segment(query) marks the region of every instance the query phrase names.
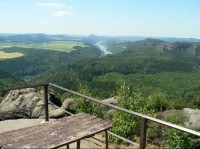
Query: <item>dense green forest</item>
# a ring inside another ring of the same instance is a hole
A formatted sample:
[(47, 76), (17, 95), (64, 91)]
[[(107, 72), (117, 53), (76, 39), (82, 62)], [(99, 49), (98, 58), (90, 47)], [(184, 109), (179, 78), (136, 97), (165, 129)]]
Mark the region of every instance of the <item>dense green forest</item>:
[[(147, 97), (154, 92), (160, 91), (166, 94), (167, 99), (177, 103), (182, 103), (176, 106), (180, 108), (187, 107), (199, 107), (193, 104), (200, 100), (200, 97), (198, 93), (200, 88), (200, 70), (199, 72), (200, 59), (199, 55), (200, 51), (200, 42), (175, 42), (171, 43), (158, 39), (149, 39), (134, 41), (128, 41), (115, 38), (91, 35), (91, 36), (78, 38), (78, 40), (84, 41), (87, 46), (83, 47), (75, 46), (73, 51), (69, 52), (56, 51), (40, 49), (26, 48), (16, 47), (2, 48), (1, 51), (10, 52), (19, 52), (25, 55), (17, 58), (0, 60), (0, 69), (15, 76), (25, 80), (29, 83), (44, 82), (52, 82), (77, 91), (80, 91), (80, 86), (84, 85), (92, 96), (102, 99), (115, 96), (116, 92), (119, 87), (120, 82), (125, 82), (133, 91), (138, 90), (146, 97)], [(74, 38), (70, 36), (59, 35), (49, 36), (41, 34), (28, 34), (26, 35), (15, 35), (2, 37), (1, 43), (8, 42), (19, 42), (23, 43), (26, 38), (29, 43), (25, 43), (28, 44), (42, 42), (49, 42), (53, 40), (68, 40)], [(114, 54), (102, 56), (102, 53), (96, 46), (92, 45), (100, 40), (103, 41), (107, 48)]]
[[(160, 118), (179, 125), (183, 125), (184, 115), (178, 113), (164, 118), (159, 115), (159, 112), (172, 109), (182, 109), (186, 107), (195, 108), (200, 108), (200, 42), (169, 42), (158, 39), (132, 40), (127, 40), (123, 37), (118, 38), (104, 37), (92, 35), (87, 37), (78, 37), (77, 41), (83, 41), (86, 46), (75, 46), (71, 52), (65, 52), (53, 50), (15, 47), (14, 46), (1, 48), (0, 51), (8, 52), (19, 52), (24, 54), (24, 56), (16, 58), (0, 60), (0, 88), (4, 88), (26, 84), (46, 82), (51, 82), (76, 91), (101, 99), (109, 98), (115, 96), (118, 101), (118, 106), (131, 110), (147, 114), (151, 116)], [(159, 126), (153, 124), (149, 124), (148, 131), (153, 132), (158, 136), (153, 136), (149, 133), (147, 137), (154, 141), (159, 138), (158, 142), (161, 142), (172, 148), (183, 148), (193, 146), (193, 137), (173, 130), (167, 130), (162, 127), (159, 131), (154, 128)], [(114, 126), (112, 131), (116, 133), (132, 140), (137, 140), (138, 134), (132, 130), (139, 130), (139, 119), (120, 112), (113, 112), (111, 120)], [(37, 35), (29, 35), (5, 37), (0, 38), (0, 44), (19, 42), (25, 44), (39, 43), (65, 40), (71, 41), (75, 37), (62, 35), (48, 36), (41, 34)], [(78, 99), (79, 105), (73, 110), (88, 112), (103, 117), (102, 110), (99, 106), (82, 99)], [(112, 54), (104, 55), (102, 51), (94, 45), (100, 40)], [(58, 94), (63, 100), (70, 95), (64, 93), (56, 89)], [(113, 142), (119, 142), (121, 141), (111, 138)], [(0, 96), (0, 101), (4, 98)]]
[(0, 71), (0, 88), (6, 88), (4, 87), (8, 88), (11, 87), (20, 86), (26, 84), (24, 81), (18, 78), (16, 78), (16, 77), (1, 70)]
[[(0, 89), (6, 88), (10, 88), (13, 87), (26, 85), (26, 82), (18, 78), (17, 78), (14, 76), (1, 70), (0, 71)], [(6, 92), (0, 92), (0, 103), (4, 98), (4, 94), (5, 96)]]
[[(200, 78), (200, 73), (199, 69), (200, 59), (198, 55), (198, 43), (179, 42), (171, 44), (158, 40), (146, 39), (148, 40), (137, 42), (126, 42), (116, 43), (118, 47), (127, 47), (124, 50), (113, 55), (108, 55), (101, 57), (81, 60), (58, 66), (47, 71), (33, 80), (40, 81), (44, 80), (48, 82), (52, 82), (78, 91), (81, 84), (87, 86), (87, 88), (92, 95), (101, 99), (115, 96), (119, 82), (124, 81), (129, 85), (132, 90), (140, 90), (146, 97), (153, 92), (161, 91), (165, 93), (168, 99), (181, 104), (176, 107), (195, 107), (194, 101), (199, 100)], [(172, 48), (169, 50), (165, 50), (170, 47)]]

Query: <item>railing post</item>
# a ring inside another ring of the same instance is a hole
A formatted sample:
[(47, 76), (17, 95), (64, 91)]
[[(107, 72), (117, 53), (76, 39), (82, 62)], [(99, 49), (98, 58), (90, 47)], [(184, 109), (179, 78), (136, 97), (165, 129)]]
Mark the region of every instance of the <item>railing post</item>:
[(45, 110), (44, 108), (45, 112), (45, 121), (49, 121), (49, 116), (48, 103), (48, 85), (44, 85), (44, 99), (45, 105), (44, 103), (45, 106)]
[(147, 124), (147, 119), (145, 118), (141, 118), (140, 133), (140, 149), (145, 149), (146, 147), (146, 135), (147, 127), (146, 122)]

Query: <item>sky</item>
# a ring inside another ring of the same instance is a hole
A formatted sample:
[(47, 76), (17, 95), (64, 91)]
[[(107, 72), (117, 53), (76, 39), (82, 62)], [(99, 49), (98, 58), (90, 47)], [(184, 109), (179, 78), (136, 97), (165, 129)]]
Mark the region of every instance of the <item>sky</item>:
[(82, 35), (88, 35), (92, 34), (110, 36), (137, 36), (160, 37), (170, 37), (193, 38), (200, 38), (200, 0), (0, 0), (0, 33), (34, 33), (57, 34)]

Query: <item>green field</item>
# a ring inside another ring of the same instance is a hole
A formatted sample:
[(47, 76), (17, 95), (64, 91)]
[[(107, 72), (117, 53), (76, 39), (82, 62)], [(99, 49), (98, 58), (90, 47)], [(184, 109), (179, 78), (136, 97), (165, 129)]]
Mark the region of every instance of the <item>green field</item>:
[(0, 59), (7, 59), (19, 57), (23, 56), (25, 54), (18, 52), (8, 53), (1, 51), (0, 52)]
[(0, 44), (0, 48), (7, 48), (15, 46), (15, 47), (28, 48), (43, 49), (54, 50), (58, 51), (69, 52), (76, 49), (72, 48), (75, 46), (87, 47), (86, 46), (84, 43), (85, 42), (77, 41), (53, 41), (48, 43), (34, 44), (36, 43), (30, 44), (26, 44), (20, 43), (16, 44), (12, 43), (2, 43)]

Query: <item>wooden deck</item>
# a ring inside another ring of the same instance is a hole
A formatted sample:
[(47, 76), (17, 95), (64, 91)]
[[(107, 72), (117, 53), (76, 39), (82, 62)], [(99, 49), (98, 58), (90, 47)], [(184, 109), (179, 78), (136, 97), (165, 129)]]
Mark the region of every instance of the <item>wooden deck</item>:
[(61, 147), (66, 145), (68, 149), (69, 148), (69, 144), (75, 142), (77, 142), (77, 148), (80, 148), (80, 141), (81, 139), (89, 137), (100, 132), (106, 131), (106, 148), (108, 148), (108, 143), (107, 130), (113, 126), (109, 123), (99, 118), (97, 118), (88, 114), (82, 113), (71, 116), (51, 122), (34, 126), (23, 128), (16, 130), (0, 133), (0, 144), (2, 148), (56, 148)]

